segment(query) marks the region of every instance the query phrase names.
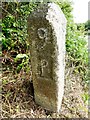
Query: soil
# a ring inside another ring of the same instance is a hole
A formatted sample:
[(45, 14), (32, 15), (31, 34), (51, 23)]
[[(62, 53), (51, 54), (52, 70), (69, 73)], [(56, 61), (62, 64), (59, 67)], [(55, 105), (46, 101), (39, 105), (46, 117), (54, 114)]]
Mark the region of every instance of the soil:
[(82, 95), (86, 92), (86, 88), (84, 84), (83, 83), (81, 76), (77, 73), (77, 74), (73, 72), (73, 68), (71, 67), (70, 69), (70, 67), (66, 69), (65, 78), (65, 90), (60, 113), (54, 113), (46, 110), (40, 106), (35, 103), (34, 98), (34, 94), (32, 81), (31, 72), (30, 74), (26, 74), (22, 69), (19, 74), (18, 72), (17, 74), (12, 71), (8, 70), (3, 70), (3, 72), (1, 76), (2, 80), (2, 111), (1, 118), (39, 118), (88, 118), (88, 109), (87, 105), (84, 101)]

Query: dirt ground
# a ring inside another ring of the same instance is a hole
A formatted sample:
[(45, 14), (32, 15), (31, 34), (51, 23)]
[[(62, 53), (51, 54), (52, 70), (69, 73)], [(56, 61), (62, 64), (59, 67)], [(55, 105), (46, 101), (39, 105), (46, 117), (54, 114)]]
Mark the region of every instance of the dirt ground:
[(61, 111), (59, 114), (48, 111), (43, 108), (35, 103), (34, 99), (32, 83), (32, 78), (30, 74), (26, 74), (23, 70), (18, 74), (13, 73), (13, 71), (7, 70), (3, 70), (3, 72), (1, 76), (2, 80), (2, 111), (1, 118), (38, 118), (88, 118), (88, 110), (87, 106), (84, 102), (84, 101), (82, 97), (86, 89), (86, 88), (79, 74), (73, 73), (73, 67), (66, 69), (65, 76), (65, 90), (62, 104)]

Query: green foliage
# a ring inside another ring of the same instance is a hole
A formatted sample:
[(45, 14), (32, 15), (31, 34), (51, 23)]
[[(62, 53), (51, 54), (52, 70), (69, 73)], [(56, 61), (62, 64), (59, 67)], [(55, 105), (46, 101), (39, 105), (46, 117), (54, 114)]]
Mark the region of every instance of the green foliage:
[(61, 8), (65, 15), (67, 19), (67, 27), (66, 42), (66, 51), (68, 55), (68, 56), (70, 59), (70, 63), (74, 63), (72, 64), (76, 67), (75, 70), (76, 71), (80, 72), (82, 75), (83, 79), (85, 78), (87, 73), (88, 57), (87, 44), (85, 36), (85, 29), (84, 24), (83, 24), (78, 27), (78, 25), (74, 23), (73, 19), (72, 10), (73, 10), (72, 6), (72, 2), (66, 1), (64, 2), (58, 2), (58, 4)]
[(88, 93), (84, 93), (82, 96), (83, 99), (86, 104), (88, 105), (88, 101), (90, 98)]
[(72, 5), (72, 2), (68, 0), (64, 1), (62, 0), (60, 3), (59, 0), (55, 3), (57, 3), (59, 5), (65, 15), (65, 16), (67, 20), (67, 22), (73, 19), (72, 11), (73, 9), (71, 5)]
[(90, 20), (88, 20), (85, 24), (85, 28), (86, 30), (90, 30)]
[[(33, 11), (33, 10), (36, 5), (31, 3), (3, 3), (4, 5), (3, 4), (5, 11), (3, 11), (2, 27), (2, 33), (3, 33), (2, 37), (3, 35), (2, 40), (2, 50), (6, 50), (5, 49), (12, 51), (10, 50), (14, 50), (17, 51), (17, 55), (19, 52), (24, 53), (26, 51), (27, 47), (27, 41), (26, 43), (27, 37), (27, 18), (31, 11)], [(7, 14), (4, 13), (7, 11)], [(24, 47), (24, 51), (23, 49)]]
[[(20, 2), (19, 3), (17, 2), (10, 3), (6, 2), (8, 3), (3, 3), (3, 10), (2, 29), (2, 50), (5, 51), (5, 50), (12, 54), (11, 55), (16, 59), (14, 60), (18, 60), (18, 57), (22, 56), (29, 53), (28, 52), (29, 45), (27, 41), (28, 34), (27, 33), (27, 18), (30, 13), (37, 7), (38, 3)], [(87, 43), (84, 37), (85, 32), (84, 27), (84, 25), (78, 25), (74, 23), (73, 19), (72, 10), (73, 10), (72, 6), (72, 2), (68, 1), (63, 1), (59, 2), (58, 0), (56, 1), (55, 1), (61, 8), (65, 15), (67, 20), (67, 26), (66, 43), (66, 51), (70, 60), (70, 66), (72, 62), (75, 66), (77, 71), (81, 73), (85, 76), (86, 72), (86, 67), (88, 62), (87, 47)], [(24, 62), (26, 66), (26, 64), (28, 60), (28, 57), (27, 60), (23, 59), (19, 65), (18, 63), (17, 71), (20, 71), (24, 66)]]
[[(18, 54), (14, 60), (16, 64), (17, 63), (16, 71), (19, 72), (20, 72), (21, 69), (25, 69), (23, 70), (27, 73), (30, 71), (29, 58), (26, 54)], [(18, 63), (19, 63), (19, 64), (18, 65)]]
[(18, 54), (15, 59), (16, 62), (21, 59), (27, 58), (29, 57), (25, 54)]
[[(29, 51), (28, 52), (29, 45), (28, 47), (27, 36), (28, 38), (27, 29), (27, 18), (30, 13), (34, 10), (37, 5), (38, 4), (34, 4), (30, 2), (31, 3), (27, 2), (11, 2), (13, 3), (9, 2), (5, 3), (3, 1), (2, 5), (3, 9), (1, 10), (3, 10), (2, 15), (3, 19), (2, 17), (2, 25), (1, 23), (2, 29), (2, 34), (0, 38), (2, 39), (2, 48), (3, 56), (4, 56), (9, 53), (9, 56), (10, 54), (14, 62), (11, 64), (15, 67), (12, 67), (17, 71), (15, 72), (20, 72), (20, 70), (25, 69), (23, 70), (27, 72), (30, 71), (30, 64), (29, 66), (30, 62), (29, 57), (26, 57)], [(9, 58), (3, 58), (6, 59), (2, 61), (8, 61), (8, 63), (5, 62), (5, 64), (9, 64), (11, 62), (7, 59)]]

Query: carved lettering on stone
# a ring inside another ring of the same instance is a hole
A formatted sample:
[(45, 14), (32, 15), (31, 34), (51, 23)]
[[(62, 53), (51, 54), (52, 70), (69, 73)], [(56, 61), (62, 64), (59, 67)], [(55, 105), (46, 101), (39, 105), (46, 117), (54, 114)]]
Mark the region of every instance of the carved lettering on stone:
[(46, 43), (48, 38), (47, 37), (47, 29), (43, 28), (39, 28), (37, 32), (37, 33), (40, 40), (40, 44), (39, 42), (40, 46), (38, 46), (40, 50), (41, 49), (46, 45)]
[(43, 28), (39, 28), (38, 30), (38, 34), (39, 38), (44, 40), (45, 38), (46, 40), (47, 34), (47, 29)]

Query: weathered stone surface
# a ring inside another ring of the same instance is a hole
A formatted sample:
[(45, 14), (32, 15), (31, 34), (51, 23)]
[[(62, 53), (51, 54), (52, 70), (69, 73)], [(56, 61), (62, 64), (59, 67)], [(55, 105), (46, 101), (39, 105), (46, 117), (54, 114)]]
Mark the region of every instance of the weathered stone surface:
[(53, 111), (59, 112), (61, 105), (64, 89), (64, 79), (65, 55), (65, 42), (66, 24), (66, 20), (64, 15), (59, 7), (59, 6), (54, 3), (49, 3), (45, 4), (40, 4), (36, 10), (30, 14), (29, 18), (28, 19), (28, 31), (30, 44), (31, 60), (32, 70), (33, 82), (35, 99), (36, 103), (37, 103), (47, 109)]

